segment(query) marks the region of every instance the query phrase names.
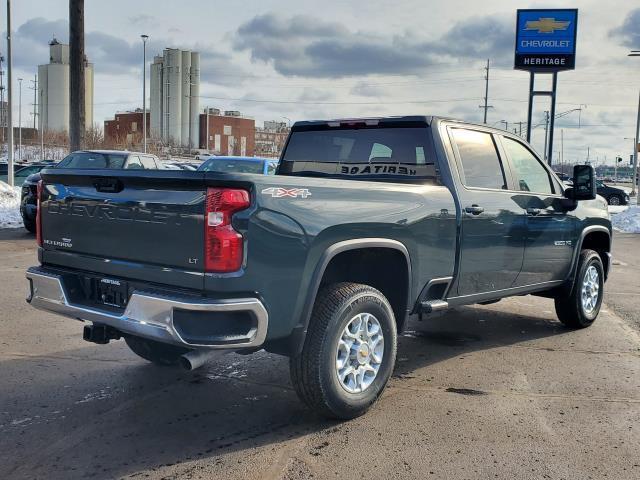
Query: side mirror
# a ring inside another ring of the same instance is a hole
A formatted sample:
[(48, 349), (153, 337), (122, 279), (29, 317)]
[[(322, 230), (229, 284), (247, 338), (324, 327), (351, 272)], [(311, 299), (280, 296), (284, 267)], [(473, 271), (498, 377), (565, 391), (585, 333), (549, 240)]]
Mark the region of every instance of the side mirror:
[(597, 190), (595, 178), (595, 171), (592, 165), (575, 165), (573, 175), (573, 184), (572, 188), (565, 190), (566, 196), (574, 200), (591, 200), (596, 198)]

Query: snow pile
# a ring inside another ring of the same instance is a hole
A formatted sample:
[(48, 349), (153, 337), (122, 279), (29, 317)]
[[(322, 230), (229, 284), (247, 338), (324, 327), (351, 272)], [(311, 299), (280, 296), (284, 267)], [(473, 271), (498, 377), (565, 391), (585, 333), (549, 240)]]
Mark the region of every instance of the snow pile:
[(616, 230), (628, 233), (640, 233), (640, 206), (632, 206), (625, 211), (611, 216), (611, 219), (613, 226)]
[(0, 181), (0, 228), (17, 228), (22, 226), (22, 219), (19, 211), (20, 199), (20, 187), (10, 187), (7, 183)]

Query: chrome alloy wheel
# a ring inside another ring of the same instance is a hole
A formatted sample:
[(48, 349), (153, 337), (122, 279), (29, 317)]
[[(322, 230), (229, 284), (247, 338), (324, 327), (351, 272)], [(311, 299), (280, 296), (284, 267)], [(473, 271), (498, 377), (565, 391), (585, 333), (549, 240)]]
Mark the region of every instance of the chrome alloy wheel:
[(360, 313), (349, 320), (343, 331), (338, 343), (336, 353), (336, 374), (341, 385), (348, 393), (360, 393), (366, 390), (374, 381), (381, 366), (384, 352), (384, 336), (380, 323), (376, 317), (368, 313)]
[(592, 265), (587, 268), (582, 282), (581, 291), (582, 308), (587, 315), (592, 313), (595, 309), (598, 303), (600, 286), (599, 283), (599, 273), (595, 266)]

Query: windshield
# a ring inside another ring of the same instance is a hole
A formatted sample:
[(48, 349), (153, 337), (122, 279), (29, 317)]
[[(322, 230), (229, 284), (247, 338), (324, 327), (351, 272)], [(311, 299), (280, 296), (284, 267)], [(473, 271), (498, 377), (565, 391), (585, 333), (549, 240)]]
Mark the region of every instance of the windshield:
[(74, 152), (67, 156), (59, 163), (57, 167), (62, 168), (93, 169), (122, 169), (127, 156), (126, 154), (109, 154), (93, 152)]
[(259, 160), (255, 161), (235, 159), (226, 159), (214, 158), (206, 161), (199, 167), (198, 171), (219, 172), (248, 173), (263, 173), (263, 161)]
[(351, 177), (372, 178), (376, 177), (435, 178), (436, 174), (430, 135), (425, 127), (390, 127), (386, 128), (349, 128), (302, 131), (293, 131), (284, 154), (280, 172), (285, 174), (300, 173), (323, 175), (343, 175)]

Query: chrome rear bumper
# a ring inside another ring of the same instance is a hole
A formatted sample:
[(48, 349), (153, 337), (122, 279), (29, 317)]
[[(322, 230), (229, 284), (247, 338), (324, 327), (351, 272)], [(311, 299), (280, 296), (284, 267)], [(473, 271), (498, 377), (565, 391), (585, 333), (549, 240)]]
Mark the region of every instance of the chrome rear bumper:
[[(196, 299), (186, 296), (161, 295), (156, 293), (135, 290), (131, 295), (124, 313), (120, 315), (96, 308), (70, 303), (61, 276), (38, 267), (32, 267), (25, 273), (30, 285), (30, 294), (27, 300), (33, 307), (79, 320), (88, 321), (110, 326), (122, 332), (151, 339), (161, 342), (195, 348), (224, 349), (237, 349), (258, 347), (264, 343), (268, 325), (268, 313), (258, 298), (249, 298), (222, 300)], [(243, 336), (235, 335), (229, 340), (219, 344), (210, 343), (204, 344), (187, 342), (174, 326), (174, 311), (176, 310), (212, 313), (210, 321), (215, 322), (215, 313), (236, 312), (248, 313), (255, 320), (254, 327)]]

